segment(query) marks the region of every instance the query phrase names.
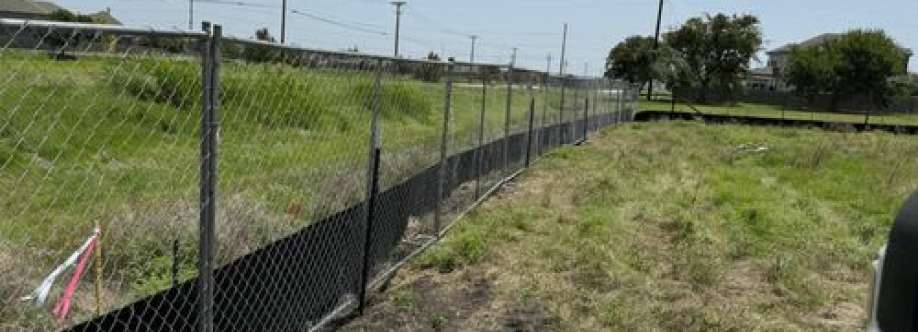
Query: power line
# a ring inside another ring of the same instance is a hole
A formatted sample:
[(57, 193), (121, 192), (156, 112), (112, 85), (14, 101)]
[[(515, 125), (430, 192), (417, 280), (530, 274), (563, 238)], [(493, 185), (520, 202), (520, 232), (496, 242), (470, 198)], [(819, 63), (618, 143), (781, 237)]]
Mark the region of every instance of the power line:
[(380, 35), (385, 36), (390, 35), (390, 33), (361, 27), (342, 22), (312, 14), (296, 9), (290, 9), (291, 13), (299, 15), (343, 28), (366, 33)]
[(461, 32), (447, 28), (441, 25), (435, 20), (428, 17), (422, 14), (414, 8), (412, 8), (408, 13), (430, 24), (438, 27), (437, 32), (445, 34), (463, 37), (470, 37), (475, 34)]
[[(379, 26), (360, 22), (348, 22), (338, 19), (329, 17), (328, 15), (322, 15), (313, 11), (309, 11), (302, 9), (296, 9), (290, 8), (289, 12), (295, 14), (306, 17), (343, 28), (366, 33), (385, 35), (389, 35), (388, 32), (377, 30)], [(243, 7), (253, 8), (274, 9), (282, 8), (277, 6), (264, 4), (241, 1), (221, 0), (194, 0), (200, 3), (205, 3)]]

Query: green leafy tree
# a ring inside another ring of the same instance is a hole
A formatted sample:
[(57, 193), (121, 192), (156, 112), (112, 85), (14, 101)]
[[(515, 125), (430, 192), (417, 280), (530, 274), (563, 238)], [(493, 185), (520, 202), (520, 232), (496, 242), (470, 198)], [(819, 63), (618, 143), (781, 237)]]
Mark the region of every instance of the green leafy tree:
[[(246, 45), (244, 50), (243, 57), (246, 61), (255, 62), (274, 62), (279, 60), (282, 54), (276, 49), (266, 45)], [(276, 43), (276, 39), (272, 36), (267, 28), (261, 28), (255, 31), (255, 39), (261, 41), (269, 43)]]
[[(92, 37), (92, 33), (88, 33), (80, 31), (52, 30), (45, 38), (45, 43), (55, 50), (52, 54), (53, 58), (61, 60), (71, 60), (77, 58), (73, 55), (67, 55), (67, 48), (76, 48), (79, 44), (87, 41)], [(63, 9), (57, 9), (49, 15), (48, 19), (52, 21), (65, 22), (90, 23), (95, 23), (91, 16), (74, 13)]]
[(271, 35), (268, 29), (269, 28), (263, 28), (256, 30), (256, 35), (255, 33), (256, 40), (268, 42), (272, 43), (276, 43), (276, 39)]
[(749, 69), (751, 63), (762, 44), (762, 35), (759, 18), (751, 15), (732, 15), (718, 14), (690, 19), (678, 29), (664, 34), (664, 42), (684, 66), (673, 72), (678, 76), (672, 81), (678, 89), (689, 89), (696, 92), (696, 100), (702, 103), (707, 102), (710, 92), (715, 89), (722, 97), (733, 101), (741, 90), (741, 79)]
[(875, 106), (886, 107), (893, 97), (902, 91), (893, 78), (905, 74), (905, 63), (907, 56), (885, 32), (878, 30), (853, 30), (839, 37), (827, 41), (822, 44), (793, 50), (787, 72), (788, 83), (792, 85), (797, 93), (812, 98), (821, 94), (828, 94), (832, 96), (829, 108), (834, 111), (842, 100), (858, 95), (867, 96)]
[(53, 21), (66, 22), (92, 23), (94, 23), (94, 20), (91, 16), (79, 14), (76, 14), (67, 10), (62, 9), (58, 9), (53, 12), (49, 15), (49, 20)]
[(609, 78), (622, 79), (634, 84), (638, 84), (643, 85), (651, 79), (656, 78), (655, 71), (656, 53), (654, 49), (654, 38), (641, 36), (632, 36), (615, 46), (610, 52), (606, 61), (606, 69), (605, 76)]
[(440, 63), (441, 59), (439, 55), (432, 51), (426, 57), (427, 62), (420, 65), (416, 70), (414, 74), (415, 78), (428, 82), (438, 82), (444, 74), (444, 70), (445, 66)]

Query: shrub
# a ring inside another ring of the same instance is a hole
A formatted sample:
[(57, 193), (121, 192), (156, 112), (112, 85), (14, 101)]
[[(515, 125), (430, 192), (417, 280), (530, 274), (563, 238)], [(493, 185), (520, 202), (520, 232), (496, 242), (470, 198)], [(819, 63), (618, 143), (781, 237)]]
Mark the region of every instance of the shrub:
[[(426, 95), (422, 88), (417, 84), (405, 81), (390, 81), (383, 84), (381, 88), (380, 105), (382, 115), (388, 118), (411, 118), (420, 121), (429, 121), (429, 116), (434, 106), (432, 102)], [(358, 83), (355, 87), (353, 95), (360, 96), (372, 96), (372, 92), (374, 87), (374, 82), (369, 80), (365, 80)]]

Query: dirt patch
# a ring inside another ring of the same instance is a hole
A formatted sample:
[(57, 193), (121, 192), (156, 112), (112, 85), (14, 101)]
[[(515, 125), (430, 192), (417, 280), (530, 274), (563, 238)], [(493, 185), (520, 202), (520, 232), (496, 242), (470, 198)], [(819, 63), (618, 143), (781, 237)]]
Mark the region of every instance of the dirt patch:
[(503, 318), (503, 328), (507, 331), (549, 331), (558, 330), (560, 322), (558, 318), (549, 314), (547, 309), (541, 303), (533, 301), (526, 301), (521, 303), (517, 303), (506, 312)]
[(407, 272), (393, 280), (393, 286), (384, 293), (378, 294), (372, 298), (365, 316), (356, 319), (340, 329), (344, 331), (453, 331), (484, 330), (477, 319), (472, 318), (490, 312), (494, 294), (492, 282), (489, 278), (465, 273), (442, 274), (431, 270)]

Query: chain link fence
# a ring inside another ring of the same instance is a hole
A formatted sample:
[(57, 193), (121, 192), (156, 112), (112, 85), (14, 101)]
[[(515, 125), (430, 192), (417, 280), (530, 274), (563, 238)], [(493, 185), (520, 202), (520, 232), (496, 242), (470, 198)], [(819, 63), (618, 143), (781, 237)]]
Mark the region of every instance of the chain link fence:
[(205, 24), (201, 32), (144, 30), (120, 27), (0, 19), (0, 66), (7, 75), (0, 82), (0, 184), (9, 189), (0, 194), (7, 217), (0, 227), (0, 272), (9, 277), (0, 282), (0, 329), (98, 331), (133, 330), (274, 330), (321, 329), (338, 317), (362, 310), (368, 296), (381, 288), (403, 264), (441, 238), (457, 220), (540, 156), (561, 145), (584, 141), (592, 131), (631, 120), (636, 88), (604, 79), (553, 75), (506, 65), (411, 60), (290, 47), (223, 36), (221, 27)]

